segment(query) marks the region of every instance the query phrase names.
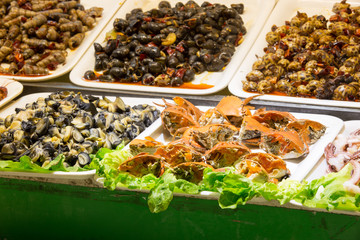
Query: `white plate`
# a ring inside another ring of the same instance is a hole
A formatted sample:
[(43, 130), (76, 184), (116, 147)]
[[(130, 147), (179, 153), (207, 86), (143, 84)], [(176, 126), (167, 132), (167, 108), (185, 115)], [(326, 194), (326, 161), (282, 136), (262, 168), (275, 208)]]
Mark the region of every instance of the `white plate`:
[(96, 26), (91, 30), (87, 32), (83, 41), (77, 49), (73, 50), (67, 49), (68, 55), (66, 59), (66, 63), (63, 65), (59, 65), (55, 71), (51, 71), (49, 75), (41, 76), (28, 76), (6, 75), (1, 75), (2, 77), (22, 81), (32, 82), (43, 81), (49, 80), (60, 76), (70, 71), (80, 59), (81, 57), (91, 45), (95, 39), (104, 27), (112, 17), (115, 13), (121, 6), (125, 0), (107, 0), (103, 1), (93, 0), (81, 0), (81, 4), (87, 9), (93, 7), (101, 7), (104, 9), (103, 12), (102, 17), (97, 19)]
[[(246, 98), (259, 93), (249, 93), (242, 90), (242, 80), (246, 80), (246, 76), (252, 69), (253, 63), (257, 60), (256, 55), (260, 57), (265, 55), (263, 49), (268, 46), (265, 37), (270, 30), (273, 25), (281, 26), (285, 24), (285, 21), (289, 21), (292, 17), (296, 15), (297, 11), (304, 12), (309, 16), (316, 15), (323, 15), (328, 19), (329, 16), (333, 15), (331, 11), (333, 4), (340, 1), (332, 0), (280, 0), (277, 4), (267, 21), (252, 48), (246, 57), (246, 62), (245, 60), (236, 74), (235, 74), (228, 87), (231, 93), (237, 96)], [(360, 108), (360, 102), (326, 100), (307, 98), (270, 95), (264, 94), (264, 95), (257, 97), (257, 99), (273, 101), (278, 101), (296, 103), (321, 105), (330, 106), (350, 107), (355, 108)], [(353, 6), (359, 5), (359, 2), (351, 1), (346, 1)]]
[[(80, 172), (67, 172), (57, 171), (49, 173), (20, 172), (10, 171), (0, 171), (0, 177), (13, 176), (29, 177), (40, 178), (73, 179), (86, 179), (94, 176), (96, 171), (92, 170)], [(21, 98), (9, 105), (0, 112), (0, 117), (4, 118), (4, 117), (15, 112), (15, 108), (24, 108), (26, 104), (36, 101), (40, 97), (47, 97), (51, 93), (37, 93), (27, 95)], [(125, 104), (132, 106), (139, 104), (145, 104), (154, 105), (153, 102), (161, 103), (161, 99), (141, 98), (121, 97)], [(143, 138), (150, 135), (154, 130), (154, 125), (156, 130), (161, 124), (161, 119), (159, 118), (151, 125), (138, 135), (139, 138)], [(106, 97), (112, 101), (116, 98), (114, 97), (108, 96)], [(161, 107), (156, 106), (160, 110), (161, 112)]]
[(4, 106), (6, 104), (13, 99), (22, 93), (23, 89), (23, 85), (19, 82), (13, 80), (7, 79), (0, 79), (0, 87), (6, 87), (8, 92), (6, 97), (2, 100), (0, 102), (0, 107)]
[[(328, 174), (328, 165), (323, 155), (321, 159), (321, 160), (314, 169), (310, 172), (306, 178), (306, 180), (310, 182), (311, 181), (315, 179), (317, 179)], [(344, 122), (344, 126), (340, 134), (345, 134), (343, 135), (347, 136), (354, 131), (358, 129), (360, 129), (360, 120), (354, 120), (350, 121), (346, 121)], [(324, 149), (326, 149), (324, 147), (321, 151), (322, 155), (324, 153)], [(328, 141), (328, 143), (332, 142), (333, 141)]]
[[(300, 180), (304, 179), (306, 175), (310, 172), (319, 160), (323, 154), (323, 150), (329, 142), (333, 141), (343, 127), (343, 121), (336, 117), (327, 115), (313, 114), (295, 113), (291, 113), (298, 119), (308, 119), (320, 122), (327, 127), (325, 134), (314, 144), (310, 146), (309, 150), (310, 150), (309, 154), (305, 157), (301, 157), (296, 159), (289, 159), (283, 160), (286, 162), (287, 166), (291, 173), (290, 178), (296, 180)], [(161, 125), (158, 125), (158, 128), (149, 136), (160, 142), (167, 143), (172, 141), (172, 137), (169, 133), (165, 131)], [(210, 107), (199, 107), (202, 111), (206, 111)], [(254, 148), (256, 149), (252, 149), (253, 152), (264, 151)], [(155, 128), (156, 124), (152, 127)]]
[[(192, 83), (196, 85), (203, 84), (213, 85), (213, 87), (206, 89), (190, 89), (171, 87), (161, 87), (113, 83), (108, 83), (84, 80), (83, 75), (88, 70), (93, 70), (95, 62), (94, 55), (94, 48), (89, 48), (80, 61), (70, 73), (70, 80), (75, 84), (86, 87), (116, 89), (147, 92), (153, 92), (177, 94), (182, 94), (201, 95), (210, 94), (224, 89), (228, 84), (254, 42), (257, 36), (274, 6), (275, 0), (243, 0), (245, 8), (242, 17), (244, 21), (247, 32), (244, 36), (244, 41), (237, 49), (231, 61), (223, 72), (210, 73), (206, 72), (196, 76)], [(154, 1), (144, 0), (139, 0), (135, 1), (127, 1), (114, 16), (106, 27), (94, 42), (103, 43), (107, 32), (113, 29), (112, 22), (117, 18), (124, 18), (126, 14), (135, 8), (141, 7), (145, 11), (149, 10), (157, 7), (159, 0)], [(239, 1), (233, 0), (229, 0), (221, 1), (213, 0), (210, 2), (220, 2), (228, 6), (233, 3), (239, 3)], [(173, 7), (178, 0), (170, 0), (170, 2)], [(197, 0), (194, 2), (202, 3), (203, 1)]]

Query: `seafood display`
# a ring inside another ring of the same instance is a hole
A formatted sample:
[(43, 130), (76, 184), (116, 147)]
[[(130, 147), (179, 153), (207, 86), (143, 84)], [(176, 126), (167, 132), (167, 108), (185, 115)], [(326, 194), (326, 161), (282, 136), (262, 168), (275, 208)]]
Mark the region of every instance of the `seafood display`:
[(199, 6), (195, 1), (189, 1), (185, 3), (179, 2), (172, 6), (166, 1), (161, 1), (156, 9), (145, 11), (139, 8), (134, 9), (123, 18), (118, 18), (113, 22), (114, 29), (107, 33), (105, 46), (99, 43), (94, 43), (95, 57), (95, 65), (94, 70), (89, 70), (84, 73), (84, 79), (105, 82), (136, 83), (143, 85), (160, 86), (180, 86), (185, 82), (193, 81), (195, 75), (206, 71), (215, 72), (222, 71), (231, 60), (236, 48), (243, 40), (243, 36), (246, 32), (241, 15), (245, 9), (243, 4), (233, 4), (229, 7), (222, 4), (213, 4), (206, 1)]
[(267, 46), (264, 50), (266, 55), (259, 56), (252, 66), (252, 71), (248, 72), (242, 86), (244, 91), (271, 94), (311, 98), (350, 101), (356, 101), (360, 100), (359, 89), (359, 51), (360, 47), (359, 34), (360, 30), (359, 23), (360, 12), (358, 7), (353, 7), (344, 0), (334, 4), (332, 9), (333, 15), (328, 19), (322, 15), (309, 16), (303, 12), (299, 12), (282, 26), (274, 25), (266, 35)]
[[(174, 97), (174, 103), (170, 103), (164, 100), (164, 109), (161, 114), (163, 127), (174, 139), (166, 144), (157, 141), (149, 137), (144, 140), (135, 140), (130, 143), (130, 149), (134, 157), (121, 164), (119, 170), (124, 171), (139, 177), (150, 172), (159, 177), (165, 169), (171, 169), (174, 173), (177, 177), (198, 183), (201, 179), (202, 173), (206, 167), (222, 172), (224, 168), (233, 167), (237, 173), (258, 181), (273, 182), (275, 183), (289, 176), (290, 172), (286, 166), (284, 159), (292, 159), (307, 155), (309, 151), (309, 144), (313, 144), (325, 133), (326, 127), (320, 123), (312, 120), (297, 119), (291, 114), (287, 112), (271, 111), (259, 109), (254, 112), (249, 111), (252, 107), (247, 105), (253, 97), (243, 101), (235, 96), (229, 96), (223, 98), (215, 108), (211, 108), (204, 112), (195, 107), (191, 102), (179, 97)], [(255, 145), (267, 153), (252, 152)], [(176, 175), (179, 170), (181, 165), (181, 175)]]
[(96, 23), (97, 19), (101, 17), (103, 9), (98, 7), (92, 7), (87, 9), (78, 1), (68, 0), (62, 1), (58, 0), (42, 1), (33, 0), (17, 1), (3, 1), (0, 6), (0, 16), (1, 20), (0, 29), (0, 73), (4, 74), (19, 75), (47, 75), (51, 71), (56, 69), (58, 65), (65, 64), (68, 49), (73, 50), (77, 48), (81, 43), (85, 36), (86, 32), (92, 29)]
[(0, 124), (0, 159), (18, 161), (20, 157), (25, 155), (30, 157), (33, 162), (41, 166), (45, 166), (61, 153), (65, 156), (65, 163), (69, 166), (78, 166), (82, 167), (90, 163), (91, 159), (90, 155), (95, 153), (102, 147), (113, 149), (121, 143), (127, 144), (137, 136), (146, 128), (152, 124), (160, 115), (160, 111), (155, 106), (151, 106), (147, 104), (141, 104), (130, 106), (124, 103), (122, 99), (118, 97), (113, 101), (105, 97), (101, 98), (90, 95), (85, 95), (68, 91), (53, 93), (46, 97), (39, 97), (35, 102), (29, 103), (23, 108), (16, 108), (14, 113), (1, 119)]

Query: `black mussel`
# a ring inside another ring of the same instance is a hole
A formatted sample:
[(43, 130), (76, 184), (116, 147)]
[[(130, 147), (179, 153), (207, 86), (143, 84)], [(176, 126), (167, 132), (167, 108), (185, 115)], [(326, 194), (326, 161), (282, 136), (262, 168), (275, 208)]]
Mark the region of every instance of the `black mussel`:
[(116, 67), (120, 67), (120, 68), (124, 67), (124, 63), (118, 59), (116, 58), (114, 58), (110, 60), (109, 65), (110, 68)]
[(122, 46), (120, 47), (115, 49), (111, 54), (111, 58), (115, 58), (121, 60), (126, 57), (127, 57), (127, 56), (130, 52), (130, 50), (128, 46)]
[(212, 5), (212, 4), (206, 1), (202, 3), (201, 6), (203, 8), (207, 7)]
[(99, 78), (100, 81), (107, 82), (115, 82), (115, 79), (110, 75), (100, 75)]
[(195, 42), (198, 47), (202, 47), (202, 45), (206, 40), (203, 34), (196, 34), (194, 37)]
[(141, 42), (139, 43), (145, 44), (149, 43), (151, 40), (152, 39), (150, 35), (143, 33), (140, 32), (137, 37), (139, 38), (137, 39)]
[(177, 2), (175, 5), (175, 7), (176, 9), (180, 9), (184, 7), (184, 4), (181, 2)]
[(97, 78), (94, 72), (95, 71), (89, 70), (85, 72), (84, 77), (85, 79), (90, 80), (95, 80)]
[(228, 64), (230, 62), (231, 58), (232, 55), (230, 53), (226, 52), (223, 52), (219, 54), (219, 59), (220, 59), (226, 64)]
[(194, 47), (190, 47), (188, 50), (188, 55), (192, 56), (190, 55), (196, 55), (199, 50), (198, 48)]
[(158, 5), (158, 8), (171, 8), (171, 4), (167, 1), (160, 1)]
[(94, 67), (95, 71), (102, 71), (103, 69), (102, 60), (96, 60), (95, 62), (95, 66)]
[(148, 64), (149, 70), (149, 72), (155, 74), (161, 73), (163, 69), (163, 67), (161, 63), (157, 62), (151, 62)]
[(221, 59), (217, 58), (215, 58), (211, 63), (207, 65), (207, 70), (211, 72), (214, 72), (222, 70), (222, 69), (225, 65), (225, 64)]
[(142, 83), (145, 85), (154, 85), (154, 81), (155, 77), (151, 74), (149, 73), (147, 73), (143, 75), (142, 79)]
[(183, 25), (179, 26), (179, 27), (175, 33), (176, 33), (176, 38), (179, 39), (184, 39), (187, 35), (189, 30), (187, 26)]
[(99, 54), (95, 54), (95, 60), (102, 60), (109, 57), (108, 56), (106, 53), (97, 53)]
[(205, 65), (201, 62), (199, 61), (197, 61), (193, 63), (192, 66), (193, 69), (196, 74), (200, 74), (206, 70), (206, 69)]
[(205, 35), (211, 32), (212, 32), (213, 28), (210, 24), (202, 24), (197, 27), (197, 31), (202, 34)]
[(163, 27), (160, 23), (154, 22), (148, 22), (147, 24), (147, 28), (150, 32), (151, 33), (156, 34), (160, 32), (160, 31)]
[(234, 9), (240, 14), (243, 14), (244, 10), (244, 4), (240, 3), (238, 4), (231, 4), (230, 6)]
[(35, 126), (34, 124), (29, 121), (22, 121), (21, 124), (21, 129), (25, 132), (29, 132), (27, 133), (33, 132), (36, 127)]
[(40, 136), (44, 135), (47, 131), (49, 127), (50, 123), (50, 121), (48, 117), (44, 117), (46, 118), (42, 118), (36, 125), (35, 132), (38, 136)]
[(227, 18), (236, 18), (238, 16), (238, 12), (233, 8), (226, 8), (222, 11), (222, 15)]
[(172, 56), (169, 56), (167, 61), (167, 65), (170, 67), (176, 68), (177, 66), (180, 62), (177, 57), (173, 56), (175, 55), (170, 55)]
[(100, 46), (102, 45), (98, 43), (94, 43), (94, 45), (95, 53), (104, 52), (104, 50), (102, 46)]
[(130, 62), (129, 60), (129, 64), (128, 66), (129, 68), (134, 70), (138, 69), (139, 65), (139, 57), (136, 56), (136, 57), (131, 58)]
[(109, 72), (111, 76), (117, 79), (124, 77), (126, 74), (126, 70), (124, 68), (118, 67), (112, 67)]
[(190, 55), (189, 60), (188, 58), (188, 62), (191, 66), (192, 65), (197, 61), (200, 59), (195, 55)]
[(220, 48), (220, 47), (214, 40), (210, 39), (206, 40), (202, 45), (203, 48), (205, 49), (216, 50)]
[(175, 78), (172, 78), (170, 83), (172, 87), (173, 86), (179, 86), (183, 84), (183, 80), (182, 79), (178, 77), (173, 77)]
[(148, 65), (149, 63), (154, 61), (154, 60), (148, 57), (147, 57), (143, 59), (142, 62), (143, 65)]
[(233, 18), (231, 18), (225, 21), (226, 26), (227, 25), (232, 25), (237, 27), (241, 27), (239, 26), (243, 25), (243, 22), (241, 18), (237, 19)]
[(153, 42), (157, 45), (161, 45), (162, 41), (162, 39), (165, 39), (166, 37), (166, 35), (161, 33), (156, 35), (152, 38), (152, 42)]
[(170, 16), (174, 14), (174, 12), (172, 8), (163, 8), (159, 9), (159, 10), (163, 16)]
[(184, 82), (188, 82), (193, 80), (195, 76), (195, 74), (194, 70), (190, 69), (187, 69), (185, 73), (183, 79)]
[(153, 59), (157, 58), (161, 56), (161, 53), (159, 48), (154, 46), (155, 47), (145, 47), (145, 54), (149, 57)]
[(202, 62), (204, 62), (206, 64), (210, 63), (214, 58), (214, 56), (210, 51), (205, 49), (201, 49), (199, 52), (199, 56)]
[(125, 30), (129, 25), (128, 21), (124, 19), (118, 18), (116, 18), (113, 24), (113, 26), (115, 30), (115, 31), (120, 32), (126, 31)]
[(227, 42), (236, 43), (236, 41), (238, 38), (238, 36), (236, 35), (229, 35), (225, 37), (225, 39)]
[(91, 159), (89, 155), (87, 154), (89, 153), (83, 152), (82, 152), (78, 154), (77, 157), (79, 165), (82, 167), (91, 163)]
[(116, 39), (112, 39), (108, 40), (108, 41), (105, 47), (104, 46), (104, 50), (107, 55), (111, 55), (111, 54), (117, 46), (116, 41)]
[(127, 46), (131, 49), (129, 50), (133, 50), (138, 46), (142, 44), (137, 40), (132, 40)]
[(187, 2), (186, 1), (185, 6), (186, 8), (191, 9), (199, 8), (199, 5), (194, 1), (191, 0)]
[(102, 69), (104, 70), (108, 69), (108, 67), (110, 60), (107, 58), (106, 58), (101, 61), (102, 65)]

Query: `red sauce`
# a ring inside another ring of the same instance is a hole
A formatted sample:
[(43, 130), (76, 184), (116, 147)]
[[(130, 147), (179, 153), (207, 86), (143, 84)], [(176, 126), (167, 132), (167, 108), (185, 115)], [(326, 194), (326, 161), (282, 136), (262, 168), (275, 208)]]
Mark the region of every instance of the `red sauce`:
[[(213, 87), (214, 87), (214, 85), (202, 84), (204, 83), (198, 84), (194, 84), (190, 82), (185, 82), (187, 83), (184, 83), (180, 86), (175, 87), (169, 86), (163, 86), (166, 87), (176, 88), (187, 89), (209, 89)], [(141, 81), (133, 83), (110, 82), (105, 82), (107, 83), (116, 84), (131, 85), (140, 86), (157, 87), (161, 87), (159, 86), (155, 86), (145, 85), (141, 83)], [(102, 83), (102, 81), (96, 80), (88, 80), (84, 78), (82, 78), (82, 80), (90, 82), (97, 82)], [(97, 75), (99, 74), (94, 73)]]

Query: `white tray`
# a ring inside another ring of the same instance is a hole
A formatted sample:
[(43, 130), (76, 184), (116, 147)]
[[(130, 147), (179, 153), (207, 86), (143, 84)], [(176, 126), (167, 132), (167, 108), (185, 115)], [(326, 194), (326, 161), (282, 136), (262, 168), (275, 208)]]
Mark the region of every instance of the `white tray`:
[(0, 102), (0, 107), (4, 106), (6, 104), (13, 99), (22, 93), (23, 89), (23, 85), (19, 82), (13, 80), (7, 79), (0, 79), (0, 86), (2, 87), (6, 87), (8, 92), (6, 97), (2, 100)]
[[(93, 70), (95, 61), (94, 56), (94, 48), (89, 48), (80, 61), (70, 73), (70, 80), (75, 84), (86, 87), (99, 88), (105, 88), (127, 90), (133, 91), (152, 92), (179, 94), (202, 95), (209, 94), (219, 91), (225, 88), (244, 59), (247, 53), (253, 44), (257, 36), (274, 6), (276, 0), (244, 0), (240, 2), (245, 4), (244, 14), (241, 15), (244, 21), (247, 32), (244, 36), (244, 41), (237, 49), (231, 61), (224, 71), (213, 73), (205, 72), (196, 76), (192, 83), (196, 85), (203, 84), (213, 85), (213, 87), (206, 89), (190, 89), (171, 87), (160, 87), (139, 85), (135, 85), (89, 81), (83, 79), (84, 73), (88, 70)], [(160, 0), (149, 1), (147, 0), (139, 0), (135, 1), (126, 1), (106, 27), (94, 42), (103, 43), (107, 32), (113, 29), (113, 21), (117, 18), (124, 18), (126, 14), (135, 8), (141, 8), (146, 11), (152, 8), (156, 8)], [(239, 3), (239, 1), (233, 0), (227, 0), (221, 1), (213, 0), (210, 2), (219, 2), (228, 6), (233, 3)], [(170, 0), (170, 2), (173, 7), (178, 0)], [(202, 3), (203, 1), (197, 0), (194, 2)]]
[[(317, 179), (328, 174), (328, 165), (323, 155), (318, 163), (308, 175), (306, 178), (306, 180), (310, 182), (311, 181), (315, 179)], [(339, 134), (343, 134), (346, 136), (347, 136), (352, 132), (358, 129), (360, 129), (360, 120), (353, 120), (351, 121), (346, 121), (344, 122), (344, 126), (342, 130)], [(321, 153), (323, 154), (325, 148), (321, 150)], [(328, 143), (332, 142), (333, 141), (328, 141)]]
[[(280, 0), (277, 4), (267, 21), (252, 48), (246, 57), (246, 59), (241, 66), (229, 84), (228, 88), (231, 93), (237, 96), (246, 98), (259, 93), (251, 93), (243, 91), (242, 86), (242, 80), (246, 80), (246, 75), (252, 70), (252, 66), (256, 59), (256, 55), (260, 57), (265, 55), (263, 50), (267, 45), (265, 38), (266, 34), (270, 31), (273, 25), (281, 26), (285, 24), (285, 21), (290, 21), (291, 18), (296, 15), (297, 11), (304, 12), (309, 16), (316, 15), (324, 15), (327, 19), (333, 14), (331, 11), (333, 4), (341, 1), (333, 0)], [(308, 98), (270, 95), (264, 94), (264, 95), (257, 97), (257, 99), (273, 101), (278, 101), (296, 103), (332, 106), (360, 108), (360, 102), (341, 101), (331, 100), (325, 100)], [(352, 6), (356, 6), (360, 5), (359, 1), (346, 1)]]
[[(327, 127), (325, 134), (314, 144), (310, 146), (309, 150), (310, 150), (309, 154), (305, 157), (301, 157), (296, 159), (288, 159), (284, 160), (287, 166), (291, 173), (290, 177), (291, 179), (300, 180), (304, 179), (306, 175), (310, 172), (319, 160), (323, 154), (323, 150), (329, 142), (333, 141), (343, 127), (343, 121), (336, 117), (327, 115), (313, 114), (295, 113), (291, 113), (298, 119), (308, 119), (320, 122)], [(172, 141), (172, 136), (167, 132), (163, 129), (162, 125), (158, 125), (156, 130), (156, 123), (152, 128), (155, 129), (149, 136), (160, 142), (167, 143)], [(206, 111), (210, 107), (199, 107), (202, 111)], [(263, 151), (255, 148), (256, 149), (250, 149), (255, 152)], [(137, 138), (141, 139), (141, 136), (137, 137)]]
[[(65, 179), (86, 179), (94, 177), (96, 171), (92, 170), (79, 172), (67, 172), (57, 171), (49, 173), (22, 172), (10, 171), (0, 171), (0, 177), (13, 176), (27, 177), (40, 178)], [(35, 94), (30, 94), (20, 98), (16, 101), (7, 106), (4, 110), (0, 112), (0, 117), (4, 117), (15, 112), (15, 108), (24, 108), (26, 104), (36, 101), (40, 97), (46, 97), (51, 93), (37, 93)], [(152, 101), (160, 102), (160, 99), (142, 98), (121, 97), (125, 104), (132, 106), (139, 104), (145, 104), (154, 105)], [(150, 135), (154, 130), (153, 124), (157, 129), (161, 124), (161, 119), (159, 118), (151, 125), (147, 128), (140, 134), (139, 134), (138, 138), (143, 138)], [(116, 98), (114, 97), (108, 96), (106, 97), (112, 101)], [(161, 107), (156, 106), (161, 112)]]
[(91, 45), (94, 40), (109, 21), (115, 13), (121, 6), (125, 0), (107, 0), (103, 1), (93, 0), (81, 0), (81, 4), (87, 9), (93, 7), (101, 7), (104, 9), (101, 18), (98, 18), (96, 25), (93, 29), (87, 32), (83, 41), (77, 49), (73, 50), (67, 49), (68, 55), (66, 59), (66, 63), (63, 65), (59, 65), (54, 71), (50, 71), (50, 75), (40, 76), (28, 76), (6, 75), (0, 75), (5, 78), (12, 79), (29, 82), (46, 81), (60, 76), (70, 71), (80, 59), (81, 57)]

